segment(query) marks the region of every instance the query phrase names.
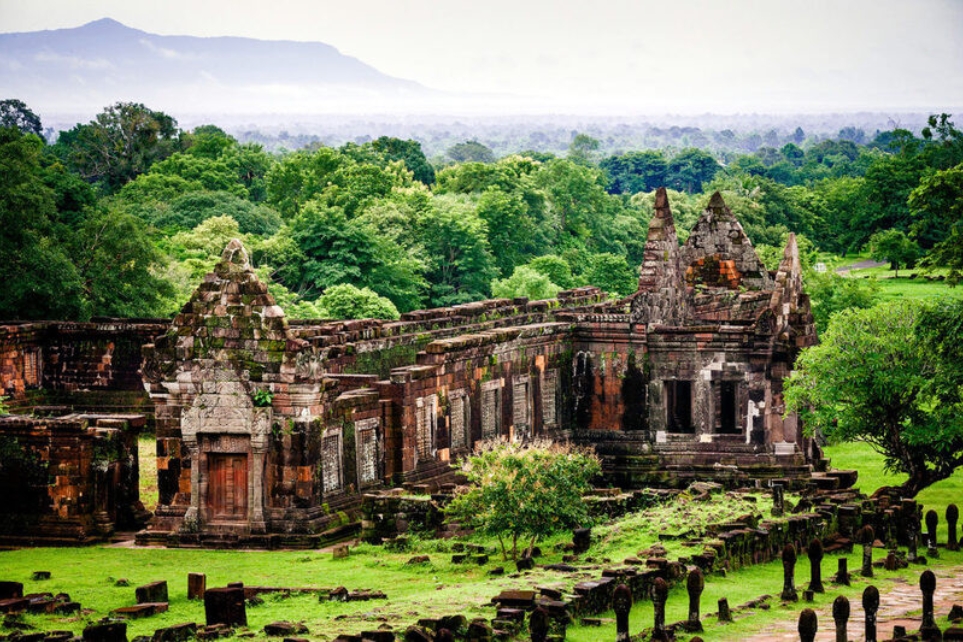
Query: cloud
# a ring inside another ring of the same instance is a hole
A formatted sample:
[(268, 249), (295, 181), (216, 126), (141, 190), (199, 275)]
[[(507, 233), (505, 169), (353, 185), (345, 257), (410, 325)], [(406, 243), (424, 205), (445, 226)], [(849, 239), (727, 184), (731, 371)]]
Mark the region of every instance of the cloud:
[(103, 58), (93, 59), (87, 59), (77, 56), (67, 56), (47, 51), (35, 54), (34, 59), (39, 62), (58, 64), (64, 65), (72, 69), (87, 69), (91, 70), (110, 69), (114, 67), (110, 62)]
[(171, 60), (187, 60), (195, 58), (192, 55), (179, 52), (175, 50), (158, 46), (145, 38), (141, 38), (139, 43), (150, 51), (159, 55), (164, 58)]

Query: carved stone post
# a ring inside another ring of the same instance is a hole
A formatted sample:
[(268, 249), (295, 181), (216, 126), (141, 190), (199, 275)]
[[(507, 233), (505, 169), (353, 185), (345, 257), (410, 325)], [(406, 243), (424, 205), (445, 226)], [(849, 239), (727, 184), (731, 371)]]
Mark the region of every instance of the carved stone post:
[(925, 515), (925, 519), (927, 530), (927, 555), (931, 558), (939, 558), (939, 553), (937, 547), (937, 539), (938, 515), (935, 510), (930, 509)]
[(850, 578), (848, 570), (848, 560), (844, 557), (840, 557), (838, 560), (838, 568), (837, 573), (833, 580), (835, 583), (847, 586), (850, 586)]
[(705, 584), (702, 572), (699, 568), (696, 568), (688, 574), (687, 581), (687, 588), (689, 599), (689, 605), (687, 625), (687, 630), (691, 632), (697, 632), (703, 630), (700, 613), (700, 600)]
[(810, 563), (811, 578), (808, 590), (818, 593), (824, 593), (824, 589), (821, 578), (821, 562), (823, 558), (824, 552), (822, 543), (818, 538), (814, 538), (809, 544), (807, 552)]
[(879, 590), (874, 586), (870, 585), (864, 591), (862, 597), (862, 603), (865, 615), (865, 642), (877, 642), (877, 615), (880, 601)]
[(782, 562), (784, 570), (784, 585), (782, 593), (780, 597), (784, 601), (798, 601), (798, 594), (795, 587), (794, 578), (794, 572), (796, 561), (796, 554), (795, 547), (791, 544), (787, 544), (784, 548), (782, 554)]
[(850, 615), (850, 604), (848, 599), (844, 596), (840, 595), (833, 601), (832, 613), (835, 626), (836, 642), (848, 642), (847, 631), (847, 626)]
[(732, 622), (732, 618), (730, 609), (727, 598), (720, 598), (718, 601), (718, 622)]
[(800, 642), (814, 642), (818, 624), (816, 613), (811, 608), (806, 608), (801, 612), (798, 623), (798, 631), (800, 638)]
[[(549, 612), (544, 608), (540, 606), (533, 610), (529, 618), (529, 630), (531, 642), (543, 642), (547, 639), (549, 628)], [(622, 640), (621, 636), (618, 640)]]
[(959, 518), (959, 510), (956, 504), (948, 504), (946, 511), (946, 517), (948, 532), (947, 549), (953, 551), (959, 551), (959, 544), (957, 538), (957, 525)]
[(907, 561), (910, 563), (915, 563), (918, 561), (917, 546), (917, 534), (915, 526), (911, 524), (907, 526), (908, 547), (907, 550)]
[(865, 525), (860, 532), (860, 540), (863, 546), (863, 551), (862, 566), (859, 574), (864, 577), (873, 577), (872, 559), (873, 555), (872, 549), (875, 538), (875, 532), (871, 525)]
[(616, 616), (617, 633), (616, 642), (628, 642), (630, 638), (629, 627), (629, 616), (633, 601), (631, 589), (623, 583), (615, 588), (613, 599), (613, 606)]
[(661, 578), (656, 578), (653, 585), (652, 596), (654, 611), (654, 622), (652, 640), (664, 641), (668, 640), (665, 629), (665, 609), (668, 592), (668, 584)]
[(785, 511), (784, 492), (784, 485), (780, 483), (772, 483), (772, 497), (773, 503), (771, 515), (775, 517), (784, 515)]
[(941, 640), (941, 633), (935, 622), (933, 598), (936, 586), (936, 578), (932, 571), (926, 570), (921, 574), (920, 581), (920, 587), (923, 597), (923, 607), (920, 631), (920, 635), (923, 640)]

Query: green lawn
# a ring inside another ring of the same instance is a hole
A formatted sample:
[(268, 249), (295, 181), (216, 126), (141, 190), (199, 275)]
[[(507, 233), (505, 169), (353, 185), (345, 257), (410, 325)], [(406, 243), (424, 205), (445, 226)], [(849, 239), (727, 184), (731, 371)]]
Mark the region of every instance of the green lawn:
[[(367, 545), (353, 547), (348, 559), (335, 560), (331, 554), (314, 551), (227, 551), (94, 547), (74, 549), (25, 549), (0, 552), (0, 580), (23, 581), (27, 592), (67, 592), (87, 610), (82, 616), (27, 616), (27, 622), (41, 630), (68, 629), (76, 632), (118, 607), (134, 604), (134, 587), (153, 581), (168, 580), (170, 595), (169, 613), (129, 623), (129, 636), (150, 635), (157, 628), (190, 621), (204, 623), (203, 604), (186, 600), (188, 572), (206, 572), (209, 588), (240, 580), (248, 585), (384, 590), (390, 600), (367, 602), (320, 602), (315, 595), (267, 596), (265, 604), (247, 609), (250, 628), (260, 640), (262, 626), (276, 620), (304, 621), (312, 640), (330, 639), (338, 633), (356, 633), (388, 622), (399, 630), (421, 617), (461, 613), (470, 617), (494, 617), (490, 599), (505, 588), (526, 589), (548, 585), (567, 592), (578, 581), (597, 578), (603, 569), (612, 566), (661, 540), (672, 559), (693, 552), (682, 543), (712, 523), (729, 521), (746, 512), (768, 517), (771, 506), (765, 493), (716, 495), (707, 503), (684, 497), (672, 505), (660, 505), (595, 528), (593, 549), (579, 562), (587, 568), (573, 575), (539, 569), (516, 576), (496, 554), (486, 566), (452, 565), (450, 541), (415, 541), (416, 550), (402, 554)], [(732, 608), (763, 595), (778, 595), (781, 588), (782, 564), (774, 562), (727, 573), (709, 575), (702, 601), (703, 613), (715, 612), (718, 599), (726, 596)], [(784, 606), (776, 599), (769, 609), (738, 615), (735, 624), (718, 625), (712, 617), (703, 618), (710, 628), (702, 637), (706, 640), (737, 640), (798, 618), (799, 604)], [(863, 492), (902, 481), (883, 472), (880, 458), (866, 446), (849, 444), (826, 449), (836, 468), (858, 468)], [(950, 500), (961, 502), (963, 472), (923, 492), (919, 499), (943, 513)], [(584, 642), (615, 638), (614, 622), (601, 628), (572, 626), (567, 639)], [(858, 577), (851, 588), (837, 587), (827, 582), (827, 593), (817, 597), (816, 607), (827, 607), (839, 593), (857, 601), (866, 583)], [(681, 586), (671, 591), (667, 617), (669, 622), (685, 619), (687, 606), (686, 592)], [(652, 605), (647, 600), (634, 605), (631, 620), (633, 633), (651, 625)], [(919, 568), (893, 573), (880, 572), (875, 584), (883, 590), (894, 585), (895, 578), (918, 582)], [(562, 561), (556, 545), (570, 539), (567, 534), (542, 543), (543, 563)], [(942, 568), (963, 566), (963, 553), (945, 553), (932, 565), (939, 579)], [(415, 554), (429, 554), (431, 563), (413, 567), (405, 564)], [(39, 582), (30, 579), (34, 570), (51, 570), (52, 580)], [(837, 561), (828, 555), (823, 566), (826, 579), (834, 574)], [(797, 585), (803, 587), (809, 575), (804, 561), (797, 569)], [(510, 574), (491, 578), (487, 570), (502, 564)], [(850, 569), (859, 568), (859, 552), (848, 556)], [(127, 588), (115, 585), (118, 578), (128, 579)]]

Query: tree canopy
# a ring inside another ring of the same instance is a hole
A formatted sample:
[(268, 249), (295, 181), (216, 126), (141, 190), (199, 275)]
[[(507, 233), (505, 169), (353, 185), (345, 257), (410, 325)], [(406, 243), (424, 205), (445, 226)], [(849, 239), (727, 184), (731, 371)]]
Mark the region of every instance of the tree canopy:
[(821, 431), (830, 442), (865, 441), (884, 456), (887, 469), (909, 475), (902, 489), (911, 497), (924, 488), (949, 476), (963, 463), (963, 364), (963, 301), (926, 304), (909, 301), (881, 304), (869, 309), (842, 310), (833, 317), (819, 344), (808, 349), (797, 358), (794, 373), (786, 382), (787, 411), (799, 411), (809, 431)]
[(499, 538), (504, 558), (518, 559), (519, 540), (528, 540), (523, 556), (529, 556), (538, 539), (564, 529), (576, 527), (588, 520), (588, 510), (581, 496), (590, 489), (590, 480), (602, 470), (598, 458), (592, 453), (569, 445), (538, 442), (524, 445), (501, 442), (479, 442), (474, 454), (462, 462), (461, 469), (471, 486), (461, 489), (446, 508), (446, 515), (463, 523), (472, 524), (478, 531)]

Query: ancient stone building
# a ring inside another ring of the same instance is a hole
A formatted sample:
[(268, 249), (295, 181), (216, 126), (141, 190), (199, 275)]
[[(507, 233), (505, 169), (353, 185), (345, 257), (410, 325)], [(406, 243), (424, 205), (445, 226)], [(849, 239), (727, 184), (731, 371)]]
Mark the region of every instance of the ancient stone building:
[(323, 532), (353, 520), (362, 492), (396, 484), (436, 485), (451, 479), (451, 463), (482, 439), (568, 439), (594, 446), (602, 457), (606, 477), (616, 485), (682, 484), (699, 477), (741, 484), (752, 479), (803, 478), (809, 474), (813, 453), (794, 416), (783, 418), (782, 385), (799, 350), (815, 341), (808, 299), (803, 292), (798, 251), (791, 237), (778, 272), (766, 272), (739, 224), (717, 193), (683, 246), (679, 245), (664, 189), (659, 191), (636, 294), (622, 301), (607, 301), (595, 287), (567, 291), (552, 301), (495, 300), (405, 314), (400, 321), (288, 321), (250, 267), (244, 248), (234, 241), (172, 323), (145, 342), (142, 379), (154, 407), (161, 502), (142, 542), (311, 546)]

